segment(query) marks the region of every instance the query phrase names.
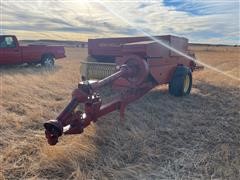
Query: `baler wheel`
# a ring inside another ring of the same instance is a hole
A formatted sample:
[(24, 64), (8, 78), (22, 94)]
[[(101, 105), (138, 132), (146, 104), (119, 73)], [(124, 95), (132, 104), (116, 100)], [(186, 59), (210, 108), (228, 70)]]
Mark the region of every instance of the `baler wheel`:
[(190, 71), (177, 70), (176, 71), (173, 77), (169, 84), (169, 93), (173, 95), (178, 97), (183, 96), (190, 94), (191, 89), (192, 85), (192, 75), (191, 71)]

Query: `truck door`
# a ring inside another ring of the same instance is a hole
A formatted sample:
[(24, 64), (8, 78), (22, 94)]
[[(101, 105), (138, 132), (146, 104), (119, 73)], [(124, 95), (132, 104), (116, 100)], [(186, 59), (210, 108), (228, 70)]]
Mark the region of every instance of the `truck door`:
[(20, 49), (12, 36), (2, 36), (0, 40), (0, 60), (1, 64), (20, 64), (22, 60), (21, 59), (21, 53)]
[(3, 51), (2, 47), (1, 49), (0, 47), (0, 65), (3, 64), (4, 64)]

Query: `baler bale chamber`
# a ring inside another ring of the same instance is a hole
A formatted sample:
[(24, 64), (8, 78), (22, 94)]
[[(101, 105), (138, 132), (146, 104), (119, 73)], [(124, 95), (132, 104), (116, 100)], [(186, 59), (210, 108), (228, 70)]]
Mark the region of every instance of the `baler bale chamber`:
[[(85, 128), (93, 122), (96, 122), (101, 117), (118, 109), (122, 120), (126, 106), (144, 95), (149, 91), (155, 87), (162, 84), (169, 84), (169, 93), (175, 96), (184, 96), (190, 93), (192, 85), (192, 73), (197, 67), (194, 58), (194, 54), (188, 51), (188, 40), (185, 38), (168, 35), (165, 36), (157, 36), (155, 37), (169, 46), (193, 58), (186, 58), (186, 56), (182, 56), (148, 37), (109, 38), (97, 39), (90, 39), (88, 42), (88, 56), (87, 60), (81, 63), (82, 82), (79, 83), (77, 88), (73, 92), (71, 101), (55, 120), (50, 120), (44, 123), (46, 137), (50, 145), (54, 145), (58, 142), (58, 138), (64, 134), (81, 134)], [(118, 92), (118, 95), (108, 102), (103, 102), (99, 92), (106, 86), (110, 86), (113, 92)], [(81, 104), (84, 106), (83, 111), (76, 108)]]
[[(152, 78), (161, 84), (169, 83), (174, 70), (176, 67), (176, 65), (183, 65), (191, 68), (191, 71), (198, 68), (195, 62), (184, 57), (169, 49), (162, 45), (157, 42), (153, 41), (151, 37), (128, 37), (124, 38), (112, 38), (90, 39), (88, 41), (88, 57), (86, 61), (82, 61), (80, 70), (81, 76), (86, 79), (101, 79), (106, 77), (116, 72), (118, 66), (121, 65), (121, 58), (130, 55), (135, 55), (144, 59), (148, 62), (149, 67)], [(156, 36), (154, 37), (167, 45), (172, 47), (177, 50), (191, 57), (195, 58), (194, 54), (188, 50), (188, 41), (186, 38), (173, 36), (169, 35), (163, 36)]]

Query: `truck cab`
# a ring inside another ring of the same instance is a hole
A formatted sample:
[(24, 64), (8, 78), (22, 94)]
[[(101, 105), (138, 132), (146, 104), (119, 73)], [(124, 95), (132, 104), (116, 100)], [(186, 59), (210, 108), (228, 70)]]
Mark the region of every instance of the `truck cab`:
[(18, 42), (15, 36), (9, 35), (2, 35), (4, 36), (0, 36), (0, 64), (17, 64), (21, 63), (22, 59), (21, 54), (21, 50), (20, 50)]

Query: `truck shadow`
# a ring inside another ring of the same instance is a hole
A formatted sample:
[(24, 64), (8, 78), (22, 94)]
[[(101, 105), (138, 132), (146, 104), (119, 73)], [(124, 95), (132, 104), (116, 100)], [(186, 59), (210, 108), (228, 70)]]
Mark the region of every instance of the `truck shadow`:
[(100, 173), (103, 177), (120, 179), (125, 178), (142, 179), (146, 178), (155, 179), (174, 179), (177, 177), (184, 179), (198, 178), (200, 177), (207, 178), (211, 177), (218, 178), (222, 178), (239, 179), (240, 175), (238, 169), (240, 160), (239, 141), (240, 137), (239, 110), (240, 95), (238, 87), (219, 87), (199, 81), (194, 87), (191, 95), (179, 98), (169, 95), (166, 88), (159, 90), (154, 90), (145, 95), (143, 98), (132, 104), (127, 109), (124, 122), (119, 122), (117, 117), (120, 115), (116, 112), (108, 115), (100, 119), (96, 126), (96, 135), (94, 139), (95, 144), (98, 151), (95, 159), (90, 158), (89, 162), (85, 162), (83, 168), (86, 170), (99, 168), (95, 174)]
[(55, 72), (61, 70), (62, 67), (58, 65), (56, 65), (52, 68), (47, 68), (43, 67), (40, 65), (9, 65), (0, 65), (0, 73), (7, 74), (13, 74), (11, 75), (18, 74), (38, 74), (40, 75), (44, 72)]

